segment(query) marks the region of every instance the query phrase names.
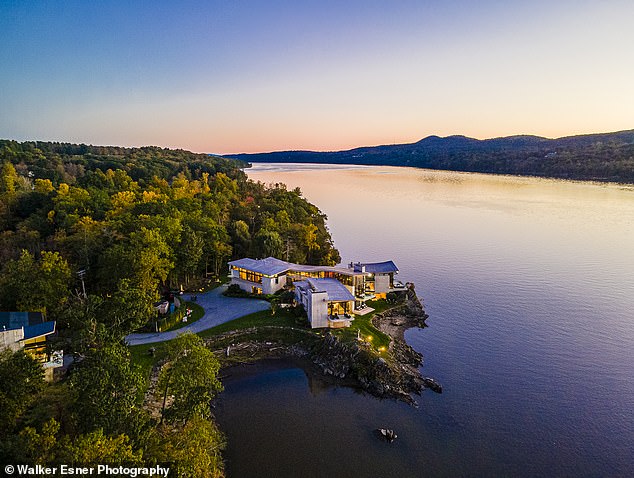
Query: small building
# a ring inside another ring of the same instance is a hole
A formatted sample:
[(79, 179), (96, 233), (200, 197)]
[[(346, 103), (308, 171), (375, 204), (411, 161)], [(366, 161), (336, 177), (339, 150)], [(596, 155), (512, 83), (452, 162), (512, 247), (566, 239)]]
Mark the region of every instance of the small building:
[(295, 282), (295, 296), (298, 303), (302, 304), (306, 312), (312, 328), (321, 328), (325, 327), (336, 328), (351, 326), (355, 297), (345, 286), (335, 279), (329, 278), (310, 278), (304, 281)]
[(47, 337), (56, 332), (56, 321), (45, 321), (41, 312), (0, 312), (0, 349), (8, 349), (13, 352), (22, 349), (42, 364), (45, 370), (45, 378), (48, 380), (52, 379), (52, 369), (61, 366), (59, 358), (59, 352), (49, 357), (46, 346)]

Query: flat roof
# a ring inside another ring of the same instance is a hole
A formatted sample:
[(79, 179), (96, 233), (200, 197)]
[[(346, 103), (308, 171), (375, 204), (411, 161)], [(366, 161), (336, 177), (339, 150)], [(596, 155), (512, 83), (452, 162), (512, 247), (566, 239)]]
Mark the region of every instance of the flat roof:
[(313, 290), (320, 292), (326, 292), (328, 295), (328, 300), (331, 301), (342, 302), (353, 301), (354, 297), (352, 294), (342, 283), (335, 279), (331, 278), (310, 278), (305, 281), (309, 283)]
[(24, 327), (24, 340), (26, 340), (38, 337), (49, 335), (55, 333), (55, 329), (56, 321), (50, 321), (39, 324)]
[(398, 269), (392, 260), (387, 261), (372, 263), (360, 263), (361, 266), (365, 266), (365, 271), (371, 273), (383, 273), (398, 272)]
[(0, 329), (11, 330), (43, 323), (44, 320), (41, 312), (30, 312), (8, 311), (0, 312)]

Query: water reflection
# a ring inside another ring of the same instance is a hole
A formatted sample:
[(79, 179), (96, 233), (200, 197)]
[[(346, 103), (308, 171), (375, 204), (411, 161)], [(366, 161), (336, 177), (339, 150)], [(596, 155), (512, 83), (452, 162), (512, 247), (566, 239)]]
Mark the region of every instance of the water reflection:
[[(419, 476), (426, 471), (435, 476), (633, 476), (634, 423), (629, 417), (634, 406), (634, 320), (634, 189), (625, 186), (397, 168), (300, 165), (255, 165), (248, 176), (266, 182), (284, 182), (291, 188), (300, 187), (306, 197), (324, 211), (343, 261), (393, 259), (400, 268), (400, 279), (414, 281), (427, 306), (429, 329), (409, 331), (406, 339), (425, 355), (425, 373), (438, 378), (444, 387), (443, 395), (423, 394), (418, 410), (392, 402), (382, 402), (350, 390), (310, 384), (302, 371), (265, 374), (229, 389), (225, 409), (232, 459), (241, 461), (239, 476), (249, 476), (249, 467), (270, 453), (279, 457), (275, 476), (295, 476), (288, 453), (315, 470), (315, 476)], [(389, 420), (400, 436), (396, 448), (380, 448), (368, 431)], [(254, 408), (279, 421), (259, 423), (257, 434), (240, 416)], [(278, 427), (295, 433), (268, 438), (259, 431)], [(271, 444), (263, 447), (248, 437), (254, 433)]]

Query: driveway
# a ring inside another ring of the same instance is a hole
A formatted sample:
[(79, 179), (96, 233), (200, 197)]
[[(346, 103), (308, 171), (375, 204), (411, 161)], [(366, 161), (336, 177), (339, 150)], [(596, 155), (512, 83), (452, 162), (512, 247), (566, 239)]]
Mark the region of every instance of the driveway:
[[(180, 334), (188, 331), (196, 333), (206, 330), (218, 325), (252, 313), (268, 309), (270, 305), (266, 300), (226, 297), (222, 295), (227, 286), (223, 285), (203, 294), (198, 294), (197, 303), (204, 308), (205, 313), (198, 321), (173, 331), (146, 333), (134, 333), (126, 336), (126, 342), (130, 345), (135, 345), (166, 341), (174, 339)], [(182, 296), (188, 298), (190, 294)]]

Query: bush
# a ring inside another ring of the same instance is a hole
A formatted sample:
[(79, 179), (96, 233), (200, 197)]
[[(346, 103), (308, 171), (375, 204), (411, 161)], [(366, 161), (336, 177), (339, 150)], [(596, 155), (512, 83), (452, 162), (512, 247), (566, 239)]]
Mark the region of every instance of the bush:
[(230, 284), (224, 294), (225, 296), (232, 297), (243, 297), (248, 295), (248, 293), (241, 289), (239, 285), (235, 284)]
[(295, 300), (295, 296), (294, 292), (288, 290), (282, 291), (279, 296), (279, 302), (283, 304), (291, 304)]
[(386, 294), (386, 301), (391, 304), (394, 304), (399, 303), (404, 301), (405, 296), (394, 292), (390, 292)]

